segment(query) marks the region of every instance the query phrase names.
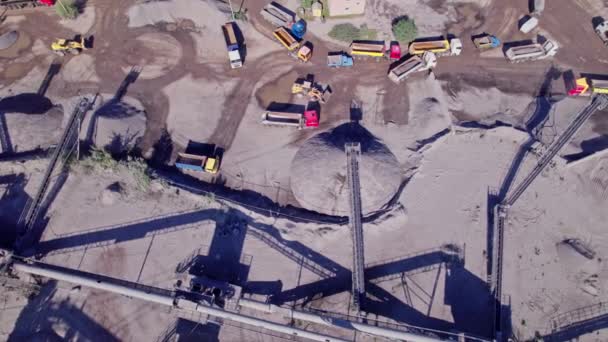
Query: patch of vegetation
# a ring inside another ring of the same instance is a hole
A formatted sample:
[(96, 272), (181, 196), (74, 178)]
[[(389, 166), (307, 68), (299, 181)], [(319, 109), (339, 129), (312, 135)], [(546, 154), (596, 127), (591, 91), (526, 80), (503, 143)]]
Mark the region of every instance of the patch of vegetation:
[(360, 26), (359, 39), (362, 40), (376, 40), (377, 38), (377, 30), (371, 29), (368, 28), (366, 24), (364, 24)]
[(150, 170), (146, 162), (143, 158), (128, 156), (126, 159), (119, 161), (113, 158), (111, 154), (104, 149), (96, 147), (92, 147), (89, 156), (81, 160), (78, 164), (84, 168), (85, 172), (90, 173), (97, 170), (112, 171), (114, 172), (119, 170), (119, 168), (128, 170), (133, 177), (139, 189), (143, 191), (147, 191), (151, 184), (152, 180), (150, 176)]
[(105, 150), (96, 147), (92, 147), (91, 151), (89, 156), (81, 160), (80, 164), (85, 170), (92, 171), (97, 168), (101, 168), (103, 170), (117, 170), (119, 163), (114, 159), (110, 153)]
[(329, 33), (329, 36), (334, 39), (345, 42), (351, 42), (354, 40), (373, 40), (377, 38), (377, 31), (373, 29), (369, 29), (366, 25), (361, 25), (359, 28), (349, 23), (341, 24), (335, 25)]
[(79, 13), (79, 9), (74, 0), (57, 0), (57, 1), (54, 7), (57, 15), (63, 19), (75, 19)]
[(247, 12), (247, 8), (245, 8), (243, 9), (238, 10), (240, 11), (234, 12), (234, 18), (235, 20), (248, 21)]
[(413, 41), (417, 35), (417, 28), (414, 20), (406, 16), (405, 17), (401, 17), (394, 20), (392, 26), (392, 30), (394, 35), (397, 40), (404, 43)]
[(312, 8), (312, 3), (313, 5), (314, 0), (301, 0), (301, 6), (306, 9), (308, 9)]
[(150, 171), (147, 164), (144, 159), (135, 157), (131, 157), (129, 156), (126, 160), (120, 163), (133, 175), (139, 189), (146, 192), (149, 188), (151, 183)]

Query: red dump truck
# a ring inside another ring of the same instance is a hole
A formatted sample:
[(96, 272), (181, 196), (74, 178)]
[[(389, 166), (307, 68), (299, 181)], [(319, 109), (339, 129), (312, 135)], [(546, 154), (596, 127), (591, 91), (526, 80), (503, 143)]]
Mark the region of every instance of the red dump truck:
[(319, 120), (317, 112), (314, 110), (309, 110), (300, 113), (296, 112), (267, 111), (263, 113), (262, 118), (262, 123), (266, 125), (270, 125), (287, 126), (297, 127), (297, 129), (319, 127)]

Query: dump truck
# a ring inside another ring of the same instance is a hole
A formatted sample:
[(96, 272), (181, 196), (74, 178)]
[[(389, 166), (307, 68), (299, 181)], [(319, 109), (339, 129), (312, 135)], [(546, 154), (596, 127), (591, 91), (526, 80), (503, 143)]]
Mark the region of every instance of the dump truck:
[(292, 35), (285, 27), (280, 27), (275, 30), (274, 29), (273, 35), (278, 41), (290, 51), (294, 51), (300, 47), (300, 43), (297, 39), (297, 38)]
[(437, 62), (436, 56), (433, 52), (427, 51), (421, 56), (413, 55), (403, 61), (390, 70), (388, 74), (389, 79), (396, 83), (399, 83), (404, 80), (410, 75), (416, 72), (427, 70), (436, 66)]
[(558, 46), (554, 41), (548, 40), (543, 44), (536, 43), (519, 46), (512, 47), (506, 50), (505, 55), (507, 59), (511, 62), (516, 63), (526, 61), (534, 60), (538, 60), (554, 56), (557, 52)]
[(594, 94), (608, 94), (608, 75), (607, 77), (600, 79), (588, 77), (582, 77), (577, 79), (569, 85), (568, 95), (573, 96), (590, 96)]
[(453, 38), (449, 40), (445, 39), (422, 41), (415, 41), (410, 43), (409, 48), (409, 53), (413, 55), (421, 55), (427, 51), (433, 52), (438, 56), (454, 56), (459, 55), (462, 51), (463, 46), (461, 40), (457, 38)]
[(189, 170), (214, 174), (218, 173), (220, 161), (218, 156), (208, 156), (185, 153), (180, 152), (176, 161), (175, 166), (180, 169)]
[(353, 41), (350, 46), (350, 54), (354, 57), (374, 57), (378, 58), (385, 57), (385, 53), (386, 51), (385, 46), (385, 42), (383, 41), (370, 42), (366, 41)]
[(236, 38), (235, 31), (234, 22), (228, 22), (222, 26), (222, 29), (224, 36), (227, 48), (230, 65), (233, 69), (242, 67), (242, 61), (240, 51), (240, 47)]
[(604, 21), (596, 26), (595, 30), (597, 34), (600, 38), (604, 44), (608, 46), (608, 21)]
[(270, 125), (287, 126), (297, 127), (297, 129), (319, 127), (319, 120), (317, 112), (314, 110), (308, 110), (303, 112), (297, 113), (291, 112), (269, 111), (264, 112), (262, 116), (262, 123), (266, 125)]
[(349, 67), (353, 66), (353, 58), (347, 54), (343, 52), (332, 52), (328, 53), (327, 61), (327, 65), (330, 67)]
[(37, 7), (42, 6), (47, 6), (49, 7), (55, 5), (55, 0), (0, 0), (0, 8), (8, 10), (16, 10), (20, 9)]
[(266, 5), (260, 12), (263, 18), (275, 26), (280, 27), (291, 27), (295, 21), (294, 14), (281, 5), (273, 1)]
[(540, 16), (544, 10), (545, 6), (545, 0), (535, 0), (531, 2), (532, 7), (531, 10), (531, 14), (536, 16)]
[(528, 33), (538, 26), (539, 21), (536, 17), (526, 16), (525, 17), (521, 19), (521, 23), (519, 29), (522, 33)]
[(399, 60), (401, 57), (401, 50), (399, 42), (393, 41), (395, 42), (391, 42), (390, 46), (390, 50), (389, 57), (391, 60)]
[(487, 49), (496, 48), (500, 46), (501, 42), (496, 36), (488, 34), (485, 34), (480, 36), (473, 38), (473, 42), (475, 46), (479, 49)]

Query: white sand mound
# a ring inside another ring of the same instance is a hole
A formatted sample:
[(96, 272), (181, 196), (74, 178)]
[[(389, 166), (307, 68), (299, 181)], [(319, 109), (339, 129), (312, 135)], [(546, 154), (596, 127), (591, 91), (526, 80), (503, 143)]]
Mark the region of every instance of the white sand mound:
[(344, 151), (344, 143), (351, 141), (357, 141), (361, 143), (362, 152), (360, 166), (360, 178), (363, 213), (368, 214), (383, 207), (395, 194), (398, 190), (401, 182), (401, 172), (399, 164), (396, 158), (385, 145), (360, 126), (353, 127), (349, 124), (344, 124), (330, 131), (319, 134), (307, 141), (300, 149), (292, 162), (290, 179), (291, 187), (295, 197), (301, 205), (308, 209), (332, 215), (348, 215), (350, 194), (347, 180), (346, 165), (346, 155)]

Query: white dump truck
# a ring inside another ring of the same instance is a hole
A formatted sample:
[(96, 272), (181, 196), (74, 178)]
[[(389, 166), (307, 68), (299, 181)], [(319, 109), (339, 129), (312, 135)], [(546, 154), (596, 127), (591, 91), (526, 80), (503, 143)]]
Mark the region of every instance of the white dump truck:
[(410, 75), (416, 72), (427, 70), (436, 66), (437, 62), (437, 57), (433, 52), (427, 51), (422, 56), (422, 57), (414, 55), (406, 59), (401, 63), (397, 65), (389, 71), (388, 75), (389, 79), (396, 83), (399, 83), (404, 80)]
[(559, 47), (554, 41), (548, 40), (542, 44), (536, 43), (519, 46), (515, 46), (510, 48), (506, 50), (505, 55), (507, 59), (511, 62), (516, 63), (525, 61), (545, 59), (554, 56), (557, 52)]

